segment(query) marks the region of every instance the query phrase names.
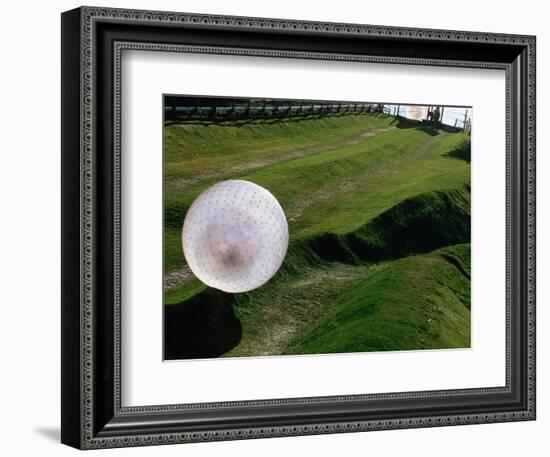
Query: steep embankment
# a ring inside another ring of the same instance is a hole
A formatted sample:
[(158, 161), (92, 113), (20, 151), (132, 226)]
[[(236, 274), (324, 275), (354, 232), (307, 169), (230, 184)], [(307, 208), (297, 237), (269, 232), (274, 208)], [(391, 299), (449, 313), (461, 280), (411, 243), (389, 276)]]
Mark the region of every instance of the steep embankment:
[(443, 191), (435, 191), (408, 198), (376, 217), (370, 222), (352, 232), (344, 234), (323, 233), (304, 240), (310, 250), (323, 260), (357, 263), (364, 262), (374, 262), (402, 257), (413, 254), (427, 252), (437, 248), (470, 240), (470, 190), (468, 185), (458, 189)]

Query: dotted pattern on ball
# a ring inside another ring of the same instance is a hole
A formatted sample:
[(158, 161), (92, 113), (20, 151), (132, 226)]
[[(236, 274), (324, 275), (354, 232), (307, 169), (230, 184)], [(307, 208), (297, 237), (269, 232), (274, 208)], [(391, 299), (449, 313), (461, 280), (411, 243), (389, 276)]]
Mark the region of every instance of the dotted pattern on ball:
[(276, 199), (268, 190), (251, 182), (240, 180), (229, 180), (215, 184), (199, 195), (188, 210), (183, 224), (182, 237), (183, 251), (189, 267), (200, 280), (211, 287), (232, 293), (245, 292), (259, 287), (267, 282), (278, 271), (285, 257), (288, 245), (288, 225), (282, 208)]

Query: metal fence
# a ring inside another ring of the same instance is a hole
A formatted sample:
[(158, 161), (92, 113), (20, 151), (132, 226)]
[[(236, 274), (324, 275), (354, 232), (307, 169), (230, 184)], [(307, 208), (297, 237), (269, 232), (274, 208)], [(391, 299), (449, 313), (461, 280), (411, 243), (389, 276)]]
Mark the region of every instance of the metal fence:
[(223, 120), (257, 118), (292, 117), (301, 116), (316, 116), (339, 113), (385, 113), (384, 105), (369, 103), (343, 102), (309, 101), (256, 99), (203, 99), (197, 98), (193, 100), (183, 99), (182, 100), (166, 98), (164, 107), (166, 120)]
[(166, 96), (164, 103), (164, 110), (165, 120), (176, 122), (220, 122), (236, 120), (243, 120), (289, 118), (306, 118), (312, 116), (324, 116), (328, 115), (372, 113), (383, 114), (448, 128), (454, 130), (471, 130), (471, 119), (468, 113), (468, 109), (463, 108), (439, 106), (400, 105), (362, 102), (332, 101), (269, 99), (254, 99), (232, 98)]

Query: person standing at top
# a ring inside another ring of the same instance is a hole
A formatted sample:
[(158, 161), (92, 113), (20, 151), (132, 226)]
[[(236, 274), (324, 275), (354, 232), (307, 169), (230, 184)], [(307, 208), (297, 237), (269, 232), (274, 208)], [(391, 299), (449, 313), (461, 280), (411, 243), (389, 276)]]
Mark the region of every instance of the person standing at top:
[(433, 112), (432, 117), (434, 127), (438, 128), (440, 119), (441, 114), (439, 106), (438, 108), (437, 106)]

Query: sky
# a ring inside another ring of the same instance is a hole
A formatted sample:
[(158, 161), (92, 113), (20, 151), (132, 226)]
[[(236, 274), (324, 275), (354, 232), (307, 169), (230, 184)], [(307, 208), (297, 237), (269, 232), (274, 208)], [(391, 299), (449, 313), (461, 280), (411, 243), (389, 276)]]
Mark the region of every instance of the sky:
[[(447, 125), (454, 126), (456, 121), (456, 127), (463, 127), (465, 113), (467, 114), (467, 118), (470, 118), (472, 114), (472, 108), (450, 106), (445, 108), (444, 106), (442, 122)], [(399, 105), (399, 114), (407, 118), (420, 120), (427, 118), (428, 107), (419, 105)], [(390, 108), (390, 113), (393, 114), (397, 109), (398, 105), (384, 105)]]

